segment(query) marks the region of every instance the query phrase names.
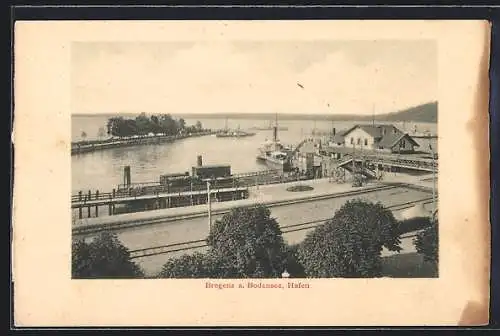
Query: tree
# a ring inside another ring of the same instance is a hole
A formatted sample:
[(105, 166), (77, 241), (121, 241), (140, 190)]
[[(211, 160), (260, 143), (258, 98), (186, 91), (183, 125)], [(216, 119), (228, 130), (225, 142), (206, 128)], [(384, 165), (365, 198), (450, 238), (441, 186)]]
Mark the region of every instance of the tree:
[(120, 136), (123, 136), (128, 137), (133, 136), (139, 134), (136, 121), (132, 119), (125, 119), (121, 125), (120, 126)]
[(116, 235), (108, 232), (103, 232), (90, 243), (80, 240), (73, 242), (72, 251), (72, 274), (73, 278), (91, 279), (94, 278), (134, 278), (143, 277), (144, 274), (140, 267), (130, 260), (128, 249), (121, 244)]
[(145, 113), (141, 113), (140, 115), (135, 118), (135, 127), (137, 134), (141, 135), (145, 135), (151, 132), (153, 128), (152, 123), (149, 117), (147, 117)]
[(196, 130), (201, 131), (202, 129), (202, 123), (199, 121), (197, 121), (195, 125), (196, 129)]
[(418, 253), (424, 255), (424, 260), (433, 263), (437, 265), (439, 260), (439, 232), (438, 219), (432, 221), (432, 225), (421, 232), (417, 235), (413, 241), (415, 247)]
[(87, 133), (84, 131), (82, 131), (81, 136), (81, 137), (84, 141), (87, 137)]
[(159, 121), (162, 132), (168, 135), (172, 135), (177, 134), (178, 130), (177, 129), (177, 125), (175, 121), (170, 114), (164, 114), (160, 116)]
[(107, 126), (107, 131), (108, 135), (116, 136), (120, 136), (121, 127), (124, 121), (124, 117), (113, 117), (108, 119)]
[(396, 220), (391, 211), (385, 208), (379, 203), (374, 203), (356, 199), (347, 202), (338, 210), (332, 218), (308, 234), (300, 246), (298, 252), (299, 261), (303, 265), (307, 275), (311, 277), (376, 277), (381, 275), (381, 254), (383, 246), (392, 251), (400, 251), (400, 243)]
[(184, 119), (182, 118), (181, 117), (178, 121), (178, 130), (182, 130), (185, 129), (186, 125), (186, 123)]
[(192, 254), (187, 254), (177, 258), (173, 258), (167, 261), (163, 266), (161, 271), (158, 275), (159, 278), (229, 278), (236, 277), (236, 273), (233, 267), (224, 265), (222, 261), (215, 256), (211, 252), (205, 253), (196, 252)]
[(225, 265), (229, 265), (235, 269), (236, 276), (246, 278), (265, 278), (280, 277), (285, 267), (287, 256), (287, 250), (283, 239), (281, 230), (275, 219), (270, 217), (270, 210), (261, 204), (252, 206), (235, 208), (229, 213), (224, 215), (221, 219), (216, 221), (207, 239), (208, 244), (212, 249), (214, 256), (220, 260)]
[(151, 132), (155, 134), (161, 133), (162, 130), (160, 125), (160, 121), (158, 117), (154, 115), (150, 117), (151, 121)]

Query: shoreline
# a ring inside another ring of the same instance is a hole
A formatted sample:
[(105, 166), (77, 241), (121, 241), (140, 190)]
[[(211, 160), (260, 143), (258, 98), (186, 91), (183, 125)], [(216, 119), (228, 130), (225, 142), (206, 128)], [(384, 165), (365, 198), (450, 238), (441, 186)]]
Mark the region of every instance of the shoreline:
[(71, 156), (82, 154), (113, 148), (121, 148), (141, 145), (158, 144), (177, 141), (188, 138), (192, 138), (216, 134), (216, 131), (208, 131), (204, 132), (194, 133), (190, 134), (169, 136), (163, 135), (146, 136), (133, 138), (98, 140), (81, 141), (71, 142)]

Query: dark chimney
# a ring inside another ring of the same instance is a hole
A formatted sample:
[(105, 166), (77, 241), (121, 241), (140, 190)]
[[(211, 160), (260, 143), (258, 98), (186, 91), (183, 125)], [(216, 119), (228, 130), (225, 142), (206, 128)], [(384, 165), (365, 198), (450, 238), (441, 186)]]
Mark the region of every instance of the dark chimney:
[(129, 186), (131, 185), (131, 173), (130, 166), (125, 166), (124, 169), (124, 185)]
[(203, 162), (202, 160), (202, 156), (200, 155), (198, 155), (197, 160), (197, 166), (200, 167), (201, 167)]
[(333, 134), (335, 137), (336, 133), (336, 128), (333, 128)]

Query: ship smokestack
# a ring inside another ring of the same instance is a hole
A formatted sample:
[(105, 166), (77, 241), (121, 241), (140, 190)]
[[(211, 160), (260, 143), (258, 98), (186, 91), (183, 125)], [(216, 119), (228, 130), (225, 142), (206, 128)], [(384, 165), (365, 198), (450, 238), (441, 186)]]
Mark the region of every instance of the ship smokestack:
[(199, 155), (197, 157), (197, 166), (200, 167), (201, 167), (203, 163), (202, 157), (203, 156)]
[(274, 126), (273, 129), (273, 138), (276, 143), (277, 140), (277, 130), (278, 130), (277, 126)]
[(333, 134), (335, 137), (336, 133), (336, 128), (333, 128)]

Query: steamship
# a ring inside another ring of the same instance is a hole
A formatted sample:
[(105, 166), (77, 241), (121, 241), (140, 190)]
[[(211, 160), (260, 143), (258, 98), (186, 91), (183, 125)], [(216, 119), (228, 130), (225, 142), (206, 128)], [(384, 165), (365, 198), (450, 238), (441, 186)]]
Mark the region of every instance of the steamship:
[(224, 130), (221, 131), (216, 134), (216, 137), (221, 138), (239, 138), (244, 137), (253, 136), (256, 134), (252, 132), (241, 131), (239, 126), (239, 124), (237, 130), (232, 130), (228, 129), (227, 124), (227, 117), (226, 120), (226, 124)]
[(285, 147), (278, 139), (277, 132), (278, 134), (277, 117), (276, 119), (276, 124), (273, 128), (273, 139), (270, 141), (266, 141), (259, 149), (257, 156), (257, 160), (265, 163), (269, 165), (270, 167), (284, 171), (290, 171), (292, 167), (291, 166), (291, 149)]

